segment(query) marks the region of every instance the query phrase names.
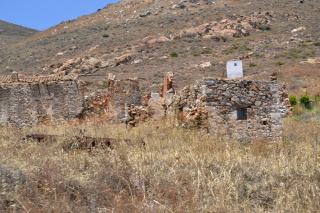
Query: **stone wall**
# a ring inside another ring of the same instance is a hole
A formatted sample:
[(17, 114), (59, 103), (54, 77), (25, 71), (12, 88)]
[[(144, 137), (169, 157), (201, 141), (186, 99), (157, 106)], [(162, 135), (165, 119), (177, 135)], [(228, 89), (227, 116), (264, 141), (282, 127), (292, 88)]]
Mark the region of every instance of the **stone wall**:
[(118, 80), (114, 75), (110, 74), (108, 77), (108, 85), (106, 88), (99, 90), (85, 98), (85, 113), (86, 117), (97, 115), (105, 115), (106, 119), (115, 120), (120, 120), (124, 121), (129, 118), (128, 111), (126, 107), (131, 105), (140, 106), (142, 105), (142, 98), (138, 80), (136, 79)]
[(179, 110), (183, 115), (181, 116), (186, 124), (191, 123), (207, 128), (208, 131), (219, 136), (228, 136), (236, 138), (240, 140), (265, 139), (277, 141), (282, 139), (282, 116), (288, 113), (289, 105), (284, 85), (280, 85), (275, 81), (266, 82), (245, 80), (230, 80), (206, 78), (198, 81), (194, 84), (185, 88), (174, 98), (171, 109), (175, 111)]
[(69, 120), (85, 115), (90, 116), (104, 113), (109, 119), (121, 120), (132, 126), (151, 118), (162, 118), (172, 115), (176, 115), (181, 125), (206, 129), (210, 133), (220, 136), (232, 137), (241, 140), (249, 140), (266, 139), (270, 141), (282, 140), (282, 116), (287, 114), (290, 107), (287, 94), (285, 90), (285, 85), (276, 83), (276, 76), (272, 76), (272, 81), (267, 82), (246, 80), (231, 80), (207, 78), (200, 80), (176, 93), (174, 89), (173, 78), (173, 73), (169, 72), (165, 74), (163, 89), (158, 93), (151, 93), (144, 102), (148, 104), (143, 105), (138, 79), (118, 80), (111, 73), (108, 78), (108, 87), (83, 98), (82, 85), (72, 76), (61, 75), (25, 77), (15, 73), (10, 76), (0, 77), (0, 123), (7, 123), (19, 126), (39, 124), (57, 120)]
[(70, 76), (57, 75), (49, 76), (39, 76), (27, 77), (16, 74), (11, 75), (13, 76), (8, 76), (0, 78), (0, 123), (5, 124), (10, 124), (18, 126), (31, 125), (39, 124), (57, 120), (68, 120), (76, 118), (83, 110), (83, 96), (81, 88), (81, 84)]
[(109, 105), (116, 114), (116, 118), (120, 120), (125, 119), (127, 115), (126, 114), (126, 104), (130, 105), (132, 104), (137, 106), (141, 106), (142, 105), (141, 100), (141, 95), (142, 95), (139, 87), (139, 83), (137, 79), (132, 79), (122, 80), (112, 79), (114, 80), (109, 80), (109, 84), (107, 93), (110, 98), (110, 105)]
[[(83, 83), (77, 80), (76, 76), (62, 74), (46, 76), (25, 76), (15, 73), (8, 76), (0, 76), (0, 123), (5, 123), (17, 126), (32, 125), (46, 123), (61, 120), (67, 121), (76, 118), (106, 115), (106, 121), (110, 119), (127, 121), (131, 115), (126, 109), (126, 105), (130, 105), (141, 106), (141, 93), (139, 87), (139, 83), (137, 79), (117, 80), (114, 75), (110, 74), (108, 78), (108, 86), (104, 89), (96, 92), (88, 96), (84, 97), (83, 90)], [(141, 112), (145, 112), (136, 108), (130, 113), (135, 114), (136, 120), (146, 116), (136, 116)]]

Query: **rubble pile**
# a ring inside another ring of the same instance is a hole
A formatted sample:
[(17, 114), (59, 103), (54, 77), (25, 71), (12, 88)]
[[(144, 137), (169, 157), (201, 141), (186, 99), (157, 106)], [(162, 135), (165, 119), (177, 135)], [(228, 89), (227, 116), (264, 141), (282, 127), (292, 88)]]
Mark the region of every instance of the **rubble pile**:
[(150, 107), (136, 106), (132, 104), (129, 106), (127, 106), (127, 110), (126, 123), (128, 127), (134, 127), (139, 124), (144, 122), (153, 117), (153, 113)]
[(98, 114), (99, 115), (103, 115), (101, 114), (107, 115), (107, 111), (109, 110), (108, 105), (109, 107), (109, 101), (107, 96), (103, 94), (100, 94), (94, 93), (89, 96), (86, 96), (85, 98), (84, 107), (86, 110), (85, 109), (85, 114), (86, 116), (90, 116)]

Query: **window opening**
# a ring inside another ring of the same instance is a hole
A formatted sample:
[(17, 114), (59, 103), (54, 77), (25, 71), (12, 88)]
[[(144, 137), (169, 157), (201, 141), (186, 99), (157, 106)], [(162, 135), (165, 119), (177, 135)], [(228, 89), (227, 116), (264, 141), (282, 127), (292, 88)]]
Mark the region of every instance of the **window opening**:
[(238, 109), (237, 107), (237, 120), (247, 120), (247, 108), (243, 107), (239, 107)]

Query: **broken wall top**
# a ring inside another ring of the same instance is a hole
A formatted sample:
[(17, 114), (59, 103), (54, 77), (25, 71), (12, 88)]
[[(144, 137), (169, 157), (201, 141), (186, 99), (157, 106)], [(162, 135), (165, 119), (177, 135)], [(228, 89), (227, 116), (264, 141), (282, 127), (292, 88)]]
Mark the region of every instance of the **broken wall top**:
[(282, 114), (287, 114), (290, 107), (288, 100), (288, 95), (285, 89), (285, 84), (274, 81), (264, 81), (242, 80), (232, 80), (208, 78), (205, 78), (196, 82), (192, 85), (184, 88), (180, 93), (181, 101), (188, 106), (201, 106), (208, 105), (212, 106), (216, 105), (233, 107), (242, 106), (254, 106), (259, 107), (261, 106), (273, 108), (275, 107), (281, 110)]
[(41, 83), (52, 82), (69, 81), (73, 81), (77, 80), (77, 76), (73, 74), (67, 75), (66, 75), (63, 73), (53, 75), (43, 76), (36, 75), (34, 76), (24, 76), (24, 75), (13, 72), (11, 75), (4, 76), (0, 76), (0, 84), (9, 84), (14, 83), (14, 84), (33, 83)]

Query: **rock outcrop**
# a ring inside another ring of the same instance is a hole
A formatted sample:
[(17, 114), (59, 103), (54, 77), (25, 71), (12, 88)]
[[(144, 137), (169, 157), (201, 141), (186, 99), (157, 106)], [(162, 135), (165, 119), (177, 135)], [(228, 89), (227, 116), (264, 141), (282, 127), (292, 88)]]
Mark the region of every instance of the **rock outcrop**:
[(133, 58), (132, 54), (126, 54), (119, 56), (110, 58), (102, 56), (100, 57), (95, 57), (91, 56), (91, 57), (76, 58), (70, 59), (65, 62), (61, 64), (52, 64), (43, 68), (44, 71), (52, 71), (58, 74), (64, 71), (77, 74), (83, 74), (89, 72), (94, 72), (99, 69), (103, 68), (119, 66), (119, 65), (131, 62)]
[(220, 21), (214, 21), (203, 24), (195, 27), (187, 28), (182, 30), (178, 33), (173, 34), (168, 37), (166, 36), (162, 36), (157, 39), (153, 39), (148, 42), (151, 44), (156, 43), (160, 43), (182, 38), (185, 37), (200, 37), (206, 39), (222, 40), (227, 38), (234, 37), (242, 37), (249, 36), (251, 32), (255, 31), (259, 31), (270, 30), (269, 26), (272, 20), (275, 19), (275, 14), (271, 12), (256, 12), (251, 15), (247, 16), (239, 16), (233, 15), (231, 19), (224, 19)]

